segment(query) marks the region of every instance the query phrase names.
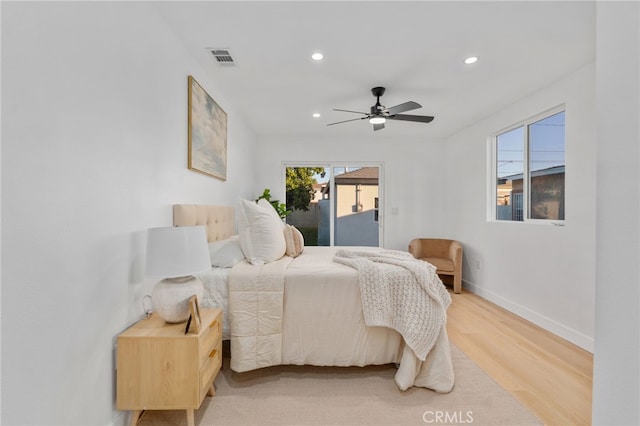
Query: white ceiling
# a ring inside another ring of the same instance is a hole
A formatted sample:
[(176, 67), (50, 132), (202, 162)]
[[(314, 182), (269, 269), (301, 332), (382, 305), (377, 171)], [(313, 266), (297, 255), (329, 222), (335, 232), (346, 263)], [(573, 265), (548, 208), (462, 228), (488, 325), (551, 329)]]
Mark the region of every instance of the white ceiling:
[[(159, 2), (155, 5), (169, 26), (206, 68), (216, 83), (216, 88), (257, 135), (368, 136), (375, 134), (366, 119), (328, 127), (327, 123), (360, 117), (355, 114), (331, 111), (336, 108), (366, 112), (376, 101), (369, 90), (376, 85), (388, 88), (381, 100), (384, 105), (391, 106), (411, 100), (421, 104), (422, 108), (406, 113), (436, 116), (431, 124), (388, 121), (385, 129), (375, 132), (376, 137), (444, 137), (472, 123), (575, 70), (593, 61), (595, 56), (595, 7), (593, 2), (577, 1), (568, 2), (390, 1), (259, 1)], [(234, 67), (219, 66), (207, 48), (229, 48), (236, 62)], [(479, 61), (470, 67), (462, 62), (470, 55), (479, 56)], [(326, 58), (320, 62), (312, 61), (311, 53), (321, 51)], [(319, 112), (322, 118), (312, 118), (313, 112)]]

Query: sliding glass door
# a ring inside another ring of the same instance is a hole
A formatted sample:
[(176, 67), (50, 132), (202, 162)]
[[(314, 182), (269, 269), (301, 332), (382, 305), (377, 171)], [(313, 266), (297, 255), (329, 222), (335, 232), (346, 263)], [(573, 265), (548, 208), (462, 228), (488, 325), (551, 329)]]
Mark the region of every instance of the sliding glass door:
[(292, 211), (285, 221), (301, 230), (305, 238), (305, 245), (330, 246), (382, 246), (382, 240), (382, 168), (382, 164), (313, 164), (309, 165), (285, 165), (286, 199), (287, 209)]

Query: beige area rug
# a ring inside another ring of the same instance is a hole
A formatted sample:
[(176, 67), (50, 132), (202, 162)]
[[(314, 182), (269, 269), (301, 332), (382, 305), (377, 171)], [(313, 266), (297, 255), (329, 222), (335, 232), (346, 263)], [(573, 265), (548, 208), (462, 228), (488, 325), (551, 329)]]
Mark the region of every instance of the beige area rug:
[[(393, 379), (396, 370), (393, 365), (343, 368), (337, 367), (278, 366), (240, 374), (229, 371), (227, 358), (215, 382), (216, 396), (212, 398), (206, 397), (201, 407), (195, 414), (195, 425), (429, 425), (538, 425), (542, 424), (536, 417), (500, 386), (456, 347), (451, 346), (456, 382), (454, 390), (447, 394), (439, 394), (423, 388), (412, 388), (404, 392), (398, 389)], [(175, 425), (187, 425), (185, 411), (151, 411), (144, 413), (139, 424), (148, 426)]]

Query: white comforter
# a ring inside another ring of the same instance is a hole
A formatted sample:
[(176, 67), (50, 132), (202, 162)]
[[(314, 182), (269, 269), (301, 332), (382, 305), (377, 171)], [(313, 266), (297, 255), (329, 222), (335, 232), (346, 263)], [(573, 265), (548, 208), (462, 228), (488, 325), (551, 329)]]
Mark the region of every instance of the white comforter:
[(280, 364), (350, 366), (393, 363), (400, 364), (395, 380), (400, 389), (404, 390), (412, 386), (426, 387), (443, 393), (453, 389), (454, 377), (445, 325), (443, 325), (431, 350), (422, 362), (406, 344), (398, 332), (387, 327), (369, 327), (365, 326), (357, 270), (332, 261), (338, 247), (306, 247), (302, 254), (294, 259), (287, 257), (264, 266), (253, 266), (243, 262), (235, 266), (229, 274), (229, 318), (231, 334), (231, 369), (240, 372)]

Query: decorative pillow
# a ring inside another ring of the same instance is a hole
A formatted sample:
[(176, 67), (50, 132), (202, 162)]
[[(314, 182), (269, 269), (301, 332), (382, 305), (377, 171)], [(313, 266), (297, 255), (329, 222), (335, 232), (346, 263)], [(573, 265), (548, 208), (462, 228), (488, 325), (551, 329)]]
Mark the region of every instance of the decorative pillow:
[(209, 243), (209, 249), (211, 265), (215, 267), (230, 268), (234, 266), (245, 258), (245, 256), (241, 248), (239, 240), (239, 236), (235, 235), (227, 239)]
[(275, 209), (271, 203), (265, 199), (259, 199), (257, 203), (260, 206), (264, 208), (280, 223), (282, 227), (284, 227), (284, 223)]
[(304, 248), (304, 238), (302, 234), (298, 229), (291, 225), (285, 225), (284, 230), (284, 234), (286, 245), (286, 256), (296, 257), (303, 252)]
[(246, 200), (241, 200), (240, 206), (238, 210), (238, 229), (240, 245), (247, 261), (255, 265), (259, 265), (277, 260), (284, 256), (286, 249), (286, 245), (283, 233), (283, 223), (271, 205), (265, 206)]

